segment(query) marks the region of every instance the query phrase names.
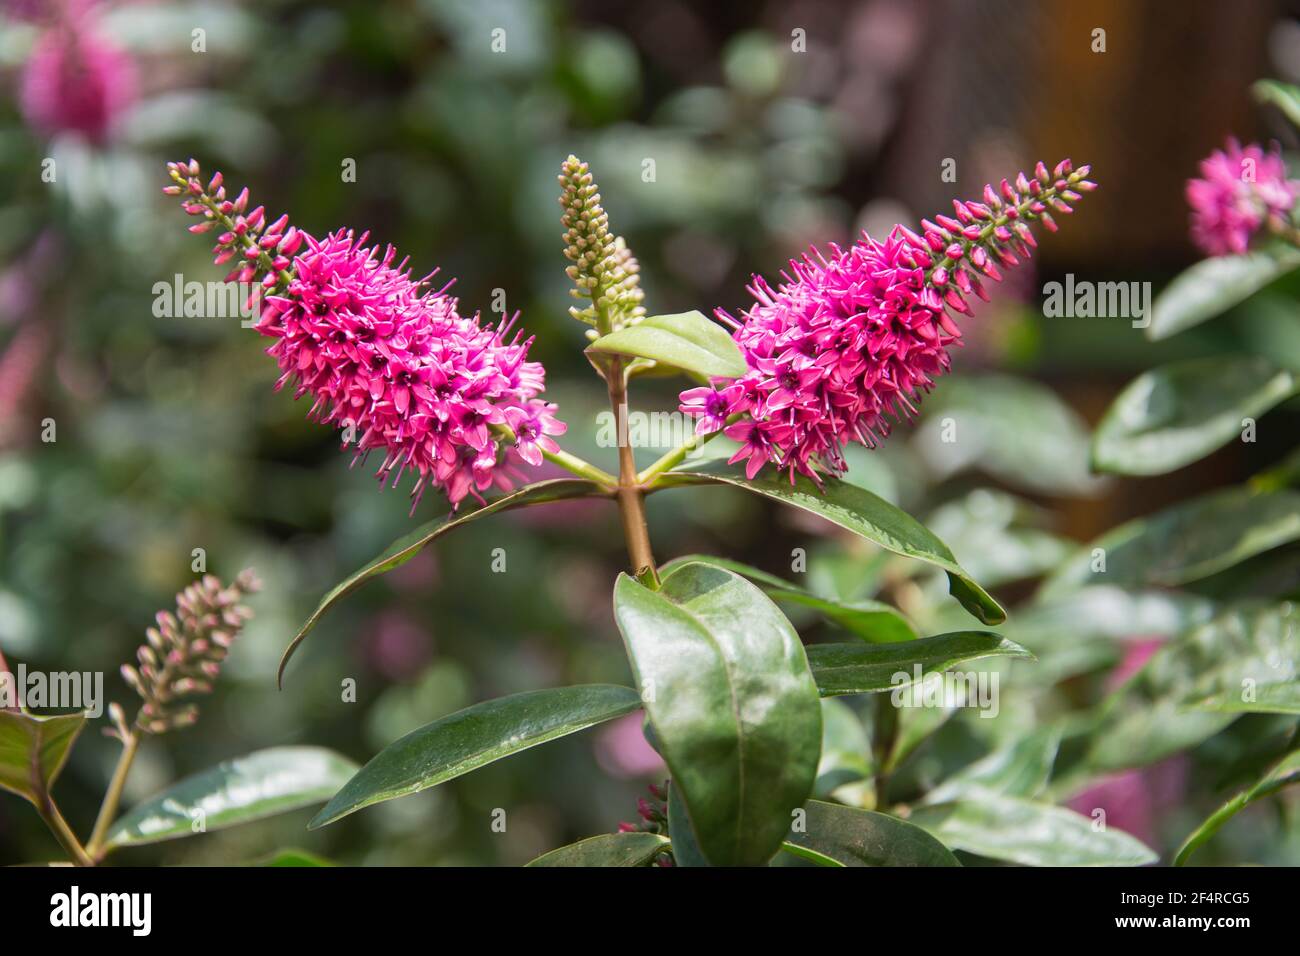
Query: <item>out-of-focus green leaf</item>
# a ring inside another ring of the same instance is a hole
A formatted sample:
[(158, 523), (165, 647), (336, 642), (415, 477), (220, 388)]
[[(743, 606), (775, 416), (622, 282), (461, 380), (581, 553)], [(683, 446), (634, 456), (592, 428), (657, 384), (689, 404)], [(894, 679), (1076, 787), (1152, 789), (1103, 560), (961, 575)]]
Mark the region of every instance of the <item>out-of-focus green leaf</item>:
[(369, 805), (425, 790), (510, 755), (636, 710), (641, 702), (632, 688), (603, 684), (589, 684), (527, 692), (478, 703), (411, 732), (381, 751), (347, 782), (309, 824), (310, 829), (320, 828)]
[(1089, 431), (1084, 420), (1053, 391), (1034, 381), (1001, 375), (968, 375), (947, 378), (927, 401), (925, 417), (912, 444), (940, 480), (970, 468), (979, 468), (1014, 488), (1049, 495), (1078, 495), (1095, 493), (1101, 483), (1089, 470)]
[(1149, 371), (1138, 377), (1117, 397), (1099, 425), (1093, 441), (1093, 463), (1098, 470), (1129, 475), (1154, 475), (1172, 471), (1199, 459), (1242, 435), (1243, 419), (1258, 417), (1294, 394), (1298, 386), (1292, 373), (1256, 356), (1217, 356), (1182, 362)]
[(295, 848), (287, 848), (279, 851), (258, 863), (258, 866), (274, 868), (316, 868), (337, 866), (334, 862), (307, 851)]
[(282, 685), (285, 668), (293, 654), (327, 610), (344, 597), (370, 579), (401, 566), (442, 535), (466, 523), (494, 513), (529, 505), (599, 495), (602, 491), (596, 483), (575, 479), (553, 479), (527, 485), (472, 511), (448, 514), (432, 520), (395, 541), (379, 556), (341, 582), (328, 592), (283, 653), (277, 675), (278, 682)]
[(1031, 866), (1140, 866), (1155, 862), (1158, 856), (1137, 839), (1117, 829), (1095, 829), (1092, 820), (1066, 808), (1017, 798), (986, 793), (975, 799), (961, 800), (916, 808), (909, 819), (930, 832), (947, 846), (988, 858)]
[(927, 518), (926, 525), (931, 531), (947, 543), (963, 567), (986, 587), (993, 587), (1010, 582), (1038, 576), (1054, 568), (1073, 551), (1074, 543), (1032, 525), (1037, 518), (1036, 509), (1027, 502), (1008, 494), (990, 489), (981, 488), (939, 507)]
[(1249, 804), (1272, 795), (1285, 788), (1300, 781), (1300, 751), (1295, 751), (1269, 770), (1265, 775), (1252, 786), (1238, 794), (1226, 802), (1189, 835), (1175, 856), (1174, 866), (1183, 866), (1196, 849), (1211, 838), (1224, 824)]
[(703, 856), (715, 865), (763, 865), (777, 851), (796, 810), (812, 791), (821, 739), (821, 711), (802, 645), (792, 626), (759, 588), (735, 573), (706, 564), (686, 564), (667, 577), (656, 592), (623, 574), (615, 587), (615, 613), (661, 750)]
[(858, 782), (870, 776), (872, 770), (870, 744), (863, 726), (856, 713), (844, 702), (834, 698), (823, 698), (822, 704), (823, 731), (821, 753), (814, 792), (820, 796), (827, 796), (844, 784)]
[(1038, 597), (1053, 600), (1086, 585), (1113, 585), (1123, 587), (1175, 586), (1205, 578), (1263, 552), (1300, 538), (1300, 494), (1287, 488), (1265, 493), (1246, 487), (1232, 487), (1180, 503), (1151, 516), (1129, 521), (1083, 547), (1044, 582)]
[(1282, 683), (1266, 684), (1257, 687), (1241, 688), (1211, 695), (1197, 704), (1198, 709), (1216, 711), (1224, 713), (1264, 713), (1300, 715), (1300, 679)]
[(948, 574), (951, 594), (982, 623), (995, 624), (1005, 620), (1005, 611), (958, 563), (947, 546), (913, 517), (866, 490), (833, 478), (826, 478), (822, 490), (801, 475), (793, 485), (780, 476), (763, 476), (747, 479), (722, 462), (715, 462), (667, 473), (659, 479), (664, 487), (710, 484), (728, 484), (806, 510), (878, 544), (887, 550), (937, 566)]
[(1294, 85), (1271, 79), (1262, 79), (1252, 85), (1251, 90), (1256, 100), (1262, 103), (1269, 103), (1277, 107), (1293, 125), (1300, 126), (1300, 89)]
[(0, 787), (24, 798), (39, 807), (44, 803), (54, 782), (63, 768), (72, 747), (85, 725), (85, 713), (39, 717), (23, 711), (0, 710)]
[(355, 763), (327, 749), (315, 747), (277, 747), (258, 751), (220, 764), (186, 778), (127, 812), (110, 827), (105, 844), (111, 848), (159, 842), (230, 827), (322, 802), (330, 798), (358, 769)]
[(588, 352), (629, 356), (653, 360), (706, 378), (715, 376), (736, 377), (743, 375), (747, 368), (745, 360), (734, 340), (724, 327), (696, 310), (678, 314), (649, 316), (637, 323), (598, 338), (586, 348)]
[(887, 814), (813, 800), (805, 806), (804, 832), (791, 831), (784, 847), (787, 851), (825, 865), (849, 867), (894, 866), (960, 866), (959, 862), (945, 846), (922, 828)]
[(548, 852), (527, 863), (527, 867), (637, 867), (649, 865), (669, 844), (668, 838), (644, 831), (597, 835)]
[(779, 603), (806, 607), (871, 643), (886, 643), (911, 640), (917, 637), (916, 629), (898, 610), (884, 603), (872, 600), (836, 601), (819, 597), (791, 582), (743, 563), (705, 555), (689, 555), (666, 563), (660, 570), (661, 577), (688, 563), (702, 563), (720, 567), (741, 575), (761, 585), (768, 596)]
[(828, 644), (812, 645), (807, 648), (808, 660), (819, 691), (823, 697), (848, 694), (883, 692), (908, 687), (917, 682), (918, 667), (921, 680), (967, 661), (996, 656), (1033, 660), (1033, 655), (1017, 644), (999, 635), (982, 631), (966, 631), (938, 635), (904, 643), (884, 644)]
[(1229, 611), (1160, 648), (1133, 678), (1114, 691), (1101, 707), (1099, 724), (1091, 731), (1084, 766), (1094, 774), (1147, 765), (1198, 743), (1225, 728), (1239, 713), (1197, 710), (1199, 703), (1213, 696), (1242, 695), (1244, 687), (1257, 692), (1270, 685), (1296, 682), (1295, 662), (1300, 661), (1300, 616), (1292, 605)]
[(1221, 314), (1300, 265), (1300, 252), (1285, 246), (1277, 246), (1250, 252), (1243, 255), (1213, 257), (1200, 261), (1180, 274), (1157, 296), (1152, 309), (1152, 319), (1146, 330), (1147, 337), (1152, 341), (1166, 338)]
[(1046, 786), (1060, 742), (1060, 732), (1054, 728), (1046, 728), (1038, 732), (1013, 741), (954, 774), (926, 795), (924, 803), (942, 803), (962, 799), (977, 799), (985, 793), (1025, 798), (1035, 798)]

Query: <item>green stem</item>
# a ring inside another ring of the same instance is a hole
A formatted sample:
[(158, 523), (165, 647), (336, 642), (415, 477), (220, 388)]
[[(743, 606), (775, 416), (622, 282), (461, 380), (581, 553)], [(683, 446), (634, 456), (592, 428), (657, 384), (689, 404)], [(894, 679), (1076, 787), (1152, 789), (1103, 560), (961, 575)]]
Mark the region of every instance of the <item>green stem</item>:
[(51, 797), (47, 793), (37, 807), (39, 814), (60, 844), (78, 866), (93, 866), (94, 862), (80, 843), (75, 834), (62, 815)]
[(104, 845), (110, 825), (115, 818), (127, 777), (137, 752), (140, 741), (139, 733), (133, 730), (128, 732), (123, 740), (123, 748), (95, 823), (86, 851), (92, 860), (96, 862), (100, 861), (105, 854)]
[[(542, 451), (543, 458), (573, 474), (601, 485), (609, 492), (613, 492), (617, 489), (619, 482), (617, 478), (583, 459), (562, 450), (555, 452)], [(504, 442), (511, 443), (516, 440), (515, 432), (507, 425), (492, 425), (492, 431)]]
[[(638, 474), (637, 479), (638, 484), (645, 486), (650, 484), (659, 476), (677, 466), (693, 451), (700, 448), (722, 433), (720, 430), (701, 435), (694, 435), (679, 446), (664, 455)], [(731, 424), (741, 419), (744, 415), (736, 414), (727, 418), (726, 424)]]
[(888, 805), (886, 794), (890, 773), (890, 765), (897, 737), (898, 727), (898, 713), (888, 692), (873, 694), (873, 723), (872, 732), (874, 781), (876, 804), (875, 810), (884, 811)]
[(620, 467), (617, 496), (631, 568), (637, 577), (653, 589), (658, 587), (656, 568), (649, 537), (644, 508), (644, 493), (635, 466), (635, 462), (626, 427), (627, 398), (626, 381), (622, 359), (616, 357), (610, 361), (606, 369), (606, 377), (611, 405), (615, 418)]

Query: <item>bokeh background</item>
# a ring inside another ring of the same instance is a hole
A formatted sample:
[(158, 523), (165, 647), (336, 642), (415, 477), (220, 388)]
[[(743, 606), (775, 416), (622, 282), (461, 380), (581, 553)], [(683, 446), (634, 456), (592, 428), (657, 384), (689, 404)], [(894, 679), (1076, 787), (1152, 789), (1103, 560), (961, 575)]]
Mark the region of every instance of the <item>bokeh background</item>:
[[(287, 394), (271, 392), (278, 373), (258, 336), (234, 319), (154, 317), (154, 282), (220, 278), (181, 212), (161, 194), (165, 160), (195, 157), (314, 234), (348, 225), (399, 247), (421, 273), (439, 267), (470, 311), (489, 308), (496, 289), (522, 314), (577, 452), (613, 467), (593, 438), (604, 395), (581, 354), (583, 327), (569, 318), (554, 176), (570, 151), (591, 162), (613, 222), (640, 259), (650, 312), (744, 308), (750, 272), (772, 275), (804, 247), (916, 221), (1039, 159), (1090, 162), (1102, 187), (972, 321), (952, 378), (880, 454), (855, 456), (853, 475), (922, 517), (950, 504), (940, 531), (975, 574), (998, 556), (963, 524), (963, 509), (1005, 508), (1009, 527), (1031, 511), (1036, 557), (1004, 578), (1003, 597), (1024, 597), (1035, 567), (1127, 518), (1247, 476), (1281, 458), (1298, 423), (1293, 407), (1272, 415), (1258, 437), (1161, 479), (1097, 481), (1086, 472), (1087, 429), (1136, 371), (1179, 356), (1212, 354), (1240, 340), (1300, 368), (1300, 329), (1277, 297), (1257, 297), (1230, 318), (1153, 345), (1123, 319), (1043, 319), (1041, 285), (1059, 278), (1164, 282), (1196, 257), (1187, 242), (1183, 182), (1224, 136), (1293, 138), (1283, 121), (1250, 103), (1248, 84), (1264, 76), (1300, 81), (1300, 29), (1284, 2), (1041, 2), (595, 2), (552, 0), (207, 3), (0, 1), (0, 649), (35, 669), (105, 671), (108, 698), (132, 703), (117, 674), (156, 611), (192, 578), (193, 548), (225, 579), (251, 564), (266, 582), (250, 626), (196, 727), (145, 744), (126, 794), (128, 806), (179, 776), (265, 745), (323, 743), (361, 761), (408, 730), (478, 700), (544, 685), (630, 679), (610, 608), (611, 584), (625, 557), (615, 511), (602, 502), (557, 505), (475, 523), (349, 599), (321, 623), (277, 692), (273, 676), (280, 652), (324, 590), (442, 505), (430, 494), (411, 520), (403, 492), (383, 492)], [(635, 798), (662, 775), (633, 718), (528, 752), (417, 796), (376, 807), (321, 832), (305, 832), (309, 812), (119, 855), (119, 863), (232, 863), (296, 845), (344, 863), (521, 864), (544, 850), (635, 818)], [(873, 555), (812, 523), (728, 491), (659, 494), (649, 502), (657, 557), (719, 552), (788, 575), (792, 548), (807, 548), (815, 586), (843, 594), (859, 589)], [(1214, 776), (1240, 754), (1212, 752), (1114, 784), (1112, 819), (1165, 850), (1222, 798)], [(26, 90), (41, 41), (52, 29), (88, 33), (114, 49), (111, 116), (52, 130)], [(79, 745), (55, 792), (74, 828), (87, 832), (118, 748), (94, 729)], [(53, 858), (57, 849), (27, 804), (0, 796), (0, 863)], [(1232, 823), (1237, 855), (1259, 862), (1300, 862), (1300, 836), (1261, 812)], [(984, 430), (958, 454), (937, 440), (938, 411), (965, 407)], [(1113, 681), (1118, 652), (1065, 691), (1085, 702)], [(674, 383), (641, 384), (643, 409), (672, 408)], [(508, 809), (508, 833), (491, 832), (495, 807)], [(1232, 850), (1206, 848), (1204, 862), (1233, 862)], [(357, 702), (340, 699), (343, 679), (357, 680)], [(505, 548), (506, 573), (491, 571), (494, 548)], [(1092, 52), (1094, 28), (1106, 30), (1106, 52)], [(41, 441), (44, 420), (55, 420), (57, 441)]]

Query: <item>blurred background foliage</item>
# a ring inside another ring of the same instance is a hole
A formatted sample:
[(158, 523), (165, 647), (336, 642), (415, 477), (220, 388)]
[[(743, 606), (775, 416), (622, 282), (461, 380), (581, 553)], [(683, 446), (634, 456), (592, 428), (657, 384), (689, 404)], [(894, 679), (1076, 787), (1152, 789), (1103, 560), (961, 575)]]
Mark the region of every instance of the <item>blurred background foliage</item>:
[[(9, 0), (0, 17), (0, 644), (9, 658), (43, 670), (104, 670), (109, 698), (130, 702), (117, 673), (153, 616), (192, 576), (193, 548), (225, 579), (252, 564), (265, 581), (252, 622), (196, 727), (145, 745), (127, 794), (128, 806), (178, 776), (264, 746), (317, 742), (361, 761), (408, 730), (478, 700), (545, 685), (630, 679), (610, 610), (610, 585), (625, 556), (614, 510), (604, 502), (566, 503), (477, 522), (349, 600), (323, 622), (277, 692), (273, 675), (280, 651), (324, 591), (412, 525), (403, 494), (384, 493), (288, 395), (271, 392), (278, 371), (238, 319), (154, 317), (154, 283), (221, 277), (161, 189), (164, 161), (194, 156), (314, 234), (347, 225), (397, 245), (419, 274), (438, 266), (469, 310), (520, 309), (570, 431), (565, 447), (610, 466), (594, 438), (603, 396), (581, 354), (583, 328), (569, 318), (554, 175), (570, 151), (591, 162), (613, 222), (641, 260), (650, 312), (745, 307), (749, 273), (773, 274), (804, 247), (916, 220), (1037, 159), (1093, 162), (1102, 188), (970, 322), (954, 374), (880, 453), (855, 453), (850, 476), (925, 519), (973, 574), (1015, 604), (1075, 546), (1121, 521), (1255, 473), (1280, 458), (1297, 426), (1294, 406), (1269, 416), (1255, 444), (1236, 443), (1194, 466), (1158, 479), (1098, 479), (1087, 472), (1089, 426), (1138, 368), (1236, 345), (1300, 368), (1300, 327), (1284, 286), (1174, 340), (1151, 344), (1124, 319), (1043, 319), (1040, 285), (1064, 277), (1163, 282), (1191, 260), (1181, 190), (1197, 159), (1229, 134), (1295, 136), (1248, 106), (1247, 85), (1261, 75), (1300, 78), (1300, 30), (1281, 3), (1183, 3), (1175, 24), (1160, 3), (763, 2), (614, 4), (561, 0), (92, 4), (99, 25), (136, 63), (138, 97), (105, 143), (27, 127), (15, 95), (38, 31)], [(661, 775), (633, 716), (308, 834), (306, 811), (209, 836), (123, 852), (120, 863), (252, 861), (288, 845), (354, 864), (511, 864), (634, 817), (636, 796)], [(657, 557), (720, 553), (790, 577), (793, 548), (808, 551), (807, 587), (846, 599), (883, 593), (931, 631), (954, 621), (941, 585), (813, 522), (726, 490), (664, 492), (648, 502)], [(1009, 664), (1002, 716), (950, 715), (895, 778), (899, 798), (1060, 713), (1080, 712), (1103, 695), (1138, 639), (1171, 634), (1194, 608), (1161, 606), (1145, 616), (1113, 595), (1096, 633), (1080, 633), (1077, 617), (1007, 625), (1043, 661)], [(1275, 719), (1250, 715), (1190, 753), (1102, 782), (1112, 820), (1166, 853), (1241, 780), (1241, 766), (1278, 731)], [(1300, 831), (1262, 806), (1201, 852), (1200, 862), (1300, 863)], [(87, 830), (117, 748), (88, 737), (55, 790), (75, 829)], [(51, 858), (57, 849), (27, 805), (0, 798), (0, 862)], [(678, 383), (641, 382), (642, 408), (671, 409)], [(939, 440), (940, 418), (958, 411), (967, 430), (956, 446)], [(1088, 49), (1095, 26), (1108, 29), (1107, 53)], [(508, 833), (491, 832), (495, 807), (508, 808)], [(357, 702), (340, 700), (345, 678), (357, 680)], [(430, 494), (416, 516), (426, 521), (441, 506)], [(43, 420), (56, 422), (57, 441), (41, 441)], [(55, 160), (56, 182), (41, 181), (44, 159)], [(506, 573), (491, 571), (496, 548), (505, 549)], [(192, 51), (193, 29), (205, 30), (206, 51)], [(809, 615), (810, 639), (830, 631)]]

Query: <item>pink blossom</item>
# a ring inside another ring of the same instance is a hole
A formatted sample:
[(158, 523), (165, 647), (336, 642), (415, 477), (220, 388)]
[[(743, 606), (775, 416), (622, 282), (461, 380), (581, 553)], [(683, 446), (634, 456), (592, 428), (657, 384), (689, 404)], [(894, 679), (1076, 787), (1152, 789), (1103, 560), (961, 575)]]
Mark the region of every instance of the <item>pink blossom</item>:
[(136, 98), (136, 73), (133, 61), (115, 46), (83, 24), (66, 23), (49, 28), (38, 39), (22, 73), (19, 99), (24, 118), (31, 127), (45, 135), (63, 132), (77, 132), (96, 143), (105, 141), (116, 122)]
[(1243, 148), (1235, 139), (1229, 139), (1223, 151), (1216, 150), (1200, 163), (1202, 178), (1189, 179), (1186, 188), (1186, 197), (1191, 209), (1191, 236), (1196, 245), (1209, 255), (1216, 256), (1245, 253), (1252, 240), (1268, 222), (1286, 223), (1300, 191), (1300, 182), (1287, 178), (1285, 165), (1276, 143), (1267, 153), (1259, 144), (1250, 144)]
[(1096, 187), (1086, 179), (1088, 166), (1075, 171), (1067, 159), (1051, 171), (1038, 163), (1032, 179), (1023, 175), (984, 190), (984, 202), (953, 202), (955, 216), (923, 221), (920, 235), (898, 225), (883, 242), (866, 235), (847, 250), (833, 244), (792, 261), (779, 287), (756, 275), (749, 289), (755, 300), (739, 321), (720, 309), (717, 318), (731, 326), (749, 370), (737, 379), (715, 378), (711, 387), (683, 391), (679, 410), (697, 418), (697, 435), (721, 431), (742, 445), (730, 462), (744, 461), (751, 480), (769, 462), (795, 479), (800, 474), (820, 483), (820, 471), (843, 472), (843, 447), (852, 440), (873, 448), (890, 433), (892, 421), (915, 416), (920, 398), (950, 366), (948, 349), (960, 342), (961, 332), (949, 312), (970, 315), (967, 295), (988, 299), (981, 281), (1002, 278), (998, 266), (1009, 267), (1028, 257), (1036, 242), (1027, 222), (1038, 221), (1051, 231), (1057, 228), (1052, 213), (1069, 214), (1082, 193)]

